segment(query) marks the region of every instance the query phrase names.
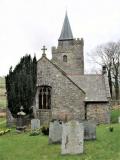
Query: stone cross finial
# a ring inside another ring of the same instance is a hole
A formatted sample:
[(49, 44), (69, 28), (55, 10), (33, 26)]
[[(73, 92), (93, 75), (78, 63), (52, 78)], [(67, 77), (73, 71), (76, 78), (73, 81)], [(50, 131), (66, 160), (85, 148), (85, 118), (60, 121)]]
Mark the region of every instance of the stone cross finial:
[(45, 52), (47, 49), (44, 45), (42, 49), (41, 49), (43, 52), (44, 57), (46, 55)]

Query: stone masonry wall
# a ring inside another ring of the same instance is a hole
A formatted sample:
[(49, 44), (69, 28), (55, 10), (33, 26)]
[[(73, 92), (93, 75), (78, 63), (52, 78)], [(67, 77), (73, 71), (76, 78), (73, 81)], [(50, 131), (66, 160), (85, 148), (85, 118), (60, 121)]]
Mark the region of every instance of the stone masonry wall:
[[(63, 41), (61, 46), (61, 44), (59, 44), (57, 48), (53, 47), (52, 50), (52, 61), (55, 62), (56, 62), (56, 64), (60, 66), (66, 73), (71, 75), (72, 74), (84, 74), (84, 57), (83, 50), (84, 44), (83, 39), (79, 40), (81, 39), (74, 39), (73, 42), (69, 43), (66, 46), (67, 41)], [(66, 55), (67, 57), (67, 62), (64, 62), (63, 60), (63, 56)]]
[(61, 115), (59, 114), (65, 113), (70, 114), (68, 113), (73, 113), (75, 118), (82, 119), (84, 119), (84, 114), (85, 116), (84, 109), (84, 103), (85, 93), (68, 78), (66, 77), (64, 72), (59, 71), (59, 68), (55, 67), (49, 60), (44, 57), (42, 57), (41, 60), (38, 61), (37, 68), (37, 85), (36, 102), (36, 108), (39, 109), (39, 98), (38, 100), (39, 94), (39, 86), (43, 85), (47, 85), (52, 87), (51, 104), (51, 109), (53, 118), (57, 116), (60, 117)]
[(87, 119), (90, 120), (95, 120), (98, 124), (103, 123), (110, 123), (110, 112), (109, 114), (110, 111), (109, 106), (110, 108), (109, 103), (96, 103), (98, 102), (94, 103), (90, 102), (92, 103), (88, 103), (87, 106)]

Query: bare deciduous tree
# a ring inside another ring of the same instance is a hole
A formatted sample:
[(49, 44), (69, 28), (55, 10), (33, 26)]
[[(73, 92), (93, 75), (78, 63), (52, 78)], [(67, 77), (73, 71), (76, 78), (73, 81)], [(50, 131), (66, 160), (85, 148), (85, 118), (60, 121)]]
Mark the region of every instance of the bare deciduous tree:
[(92, 52), (91, 56), (92, 60), (98, 64), (104, 66), (102, 65), (106, 66), (106, 68), (107, 70), (109, 83), (111, 96), (112, 96), (113, 91), (112, 90), (112, 86), (114, 86), (115, 90), (115, 97), (117, 101), (119, 98), (119, 82), (120, 74), (119, 76), (120, 71), (119, 73), (120, 65), (120, 42), (111, 42), (97, 46), (93, 52)]

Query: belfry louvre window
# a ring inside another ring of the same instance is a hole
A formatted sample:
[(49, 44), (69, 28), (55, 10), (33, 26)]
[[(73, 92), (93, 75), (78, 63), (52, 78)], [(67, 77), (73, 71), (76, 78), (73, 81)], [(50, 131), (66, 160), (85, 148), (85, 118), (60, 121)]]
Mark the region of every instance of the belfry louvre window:
[(51, 87), (49, 86), (40, 86), (39, 97), (39, 109), (51, 109)]
[(67, 56), (65, 54), (63, 57), (63, 62), (67, 62)]

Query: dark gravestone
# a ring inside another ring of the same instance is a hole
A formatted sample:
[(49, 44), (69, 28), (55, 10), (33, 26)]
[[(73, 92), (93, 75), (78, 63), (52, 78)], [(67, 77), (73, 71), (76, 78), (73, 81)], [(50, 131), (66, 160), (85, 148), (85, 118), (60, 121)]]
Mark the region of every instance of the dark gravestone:
[(84, 126), (84, 140), (95, 140), (96, 138), (96, 123), (92, 121), (85, 121), (83, 122)]
[(25, 125), (25, 117), (26, 113), (24, 111), (23, 113), (23, 108), (21, 105), (20, 112), (17, 113), (16, 127), (17, 132), (25, 131), (26, 126)]

